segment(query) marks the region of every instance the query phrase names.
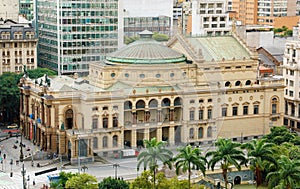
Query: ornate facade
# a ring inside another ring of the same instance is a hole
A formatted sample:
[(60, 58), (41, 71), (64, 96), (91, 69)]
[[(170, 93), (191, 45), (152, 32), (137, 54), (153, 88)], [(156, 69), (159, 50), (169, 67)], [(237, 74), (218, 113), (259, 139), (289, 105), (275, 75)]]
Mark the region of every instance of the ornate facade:
[(124, 149), (142, 147), (142, 140), (155, 137), (159, 140), (167, 141), (170, 146), (190, 143), (195, 145), (214, 142), (218, 136), (227, 137), (237, 141), (245, 139), (257, 138), (269, 132), (270, 125), (282, 125), (283, 117), (283, 92), (284, 86), (281, 80), (269, 78), (265, 80), (257, 80), (258, 55), (250, 51), (232, 36), (220, 37), (190, 38), (184, 38), (177, 36), (165, 46), (149, 39), (152, 33), (144, 32), (141, 39), (107, 56), (105, 61), (90, 65), (88, 78), (78, 78), (76, 73), (73, 78), (66, 76), (60, 76), (53, 78), (44, 77), (34, 81), (28, 78), (23, 78), (20, 83), (21, 97), (21, 123), (24, 135), (46, 150), (69, 156), (72, 163), (77, 162), (78, 155), (84, 161), (93, 161), (94, 153), (109, 155)]

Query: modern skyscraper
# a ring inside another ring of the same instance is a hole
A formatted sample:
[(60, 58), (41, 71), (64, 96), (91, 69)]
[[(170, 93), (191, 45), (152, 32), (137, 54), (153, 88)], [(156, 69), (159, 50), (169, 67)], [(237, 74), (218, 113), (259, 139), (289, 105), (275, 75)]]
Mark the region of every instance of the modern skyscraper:
[(25, 18), (30, 21), (34, 19), (34, 9), (35, 3), (34, 5), (34, 0), (19, 0), (19, 14), (23, 16)]
[(113, 52), (121, 45), (123, 40), (122, 29), (122, 22), (119, 22), (120, 18), (118, 13), (123, 9), (119, 5), (119, 0), (91, 0), (85, 1), (81, 0), (77, 1), (61, 0), (63, 1), (49, 0), (37, 0), (37, 23), (39, 38), (39, 43), (38, 47), (39, 55), (39, 66), (46, 67), (58, 71), (58, 74), (70, 74), (76, 72), (84, 74), (88, 73), (89, 65), (90, 63), (103, 60), (106, 54)]

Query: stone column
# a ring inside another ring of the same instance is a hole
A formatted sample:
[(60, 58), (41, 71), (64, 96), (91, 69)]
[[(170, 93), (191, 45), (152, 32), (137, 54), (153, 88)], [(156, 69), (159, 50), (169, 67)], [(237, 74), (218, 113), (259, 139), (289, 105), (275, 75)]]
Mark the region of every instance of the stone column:
[(50, 134), (47, 134), (46, 137), (47, 142), (46, 140), (47, 150), (51, 149), (50, 148), (50, 143), (51, 141)]
[(175, 129), (174, 131), (175, 127), (171, 126), (170, 125), (169, 132), (169, 143), (171, 146), (175, 145)]
[(137, 144), (137, 135), (136, 130), (132, 130), (131, 141), (131, 146), (132, 148), (136, 148), (137, 146), (136, 142)]
[(43, 124), (44, 126), (45, 122), (45, 110), (44, 103), (42, 100), (41, 105), (41, 115), (42, 113), (41, 118), (41, 124)]
[(162, 128), (157, 128), (157, 133), (156, 134), (158, 135), (156, 136), (158, 141), (162, 141)]
[(150, 140), (150, 132), (149, 128), (145, 128), (144, 131), (144, 139), (149, 140)]

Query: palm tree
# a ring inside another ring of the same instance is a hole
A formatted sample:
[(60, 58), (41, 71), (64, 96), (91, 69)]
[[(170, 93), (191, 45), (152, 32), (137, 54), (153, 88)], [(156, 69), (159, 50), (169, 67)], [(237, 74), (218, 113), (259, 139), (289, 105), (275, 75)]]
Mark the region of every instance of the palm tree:
[(176, 149), (179, 151), (179, 152), (175, 158), (174, 159), (176, 170), (176, 174), (178, 175), (180, 170), (184, 171), (182, 172), (187, 172), (188, 170), (188, 188), (190, 188), (190, 184), (191, 170), (193, 166), (196, 166), (196, 168), (201, 170), (201, 172), (205, 175), (206, 168), (205, 166), (207, 162), (206, 158), (205, 157), (201, 155), (201, 152), (199, 148), (194, 148), (190, 145), (188, 145), (188, 146)]
[(249, 161), (251, 167), (256, 177), (256, 188), (261, 185), (262, 181), (262, 171), (264, 171), (264, 162), (268, 162), (272, 163), (276, 166), (276, 160), (274, 157), (274, 148), (275, 144), (271, 143), (267, 143), (264, 139), (258, 140), (253, 139), (251, 142), (245, 143), (241, 146), (242, 149), (246, 149), (248, 158), (247, 161)]
[(138, 156), (137, 161), (138, 159), (137, 169), (138, 167), (138, 170), (142, 163), (145, 171), (148, 166), (153, 176), (153, 188), (155, 188), (155, 180), (156, 170), (158, 166), (157, 161), (161, 161), (163, 164), (167, 164), (171, 169), (171, 160), (173, 156), (173, 153), (169, 150), (165, 148), (167, 142), (163, 141), (157, 141), (156, 137), (151, 139), (152, 140), (144, 140), (144, 144), (146, 149), (146, 151), (141, 152)]
[(211, 158), (208, 163), (208, 168), (211, 168), (212, 170), (213, 171), (217, 163), (220, 163), (222, 171), (222, 173), (225, 183), (227, 189), (228, 181), (227, 174), (230, 170), (230, 166), (234, 165), (232, 166), (236, 167), (239, 171), (241, 168), (241, 164), (246, 163), (246, 159), (244, 154), (242, 150), (240, 148), (240, 144), (236, 142), (233, 142), (229, 139), (219, 138), (215, 144), (216, 148), (216, 150), (207, 152), (206, 154), (206, 158), (211, 157)]
[(289, 159), (286, 155), (282, 155), (280, 159), (278, 161), (278, 169), (273, 172), (268, 173), (267, 176), (268, 184), (268, 188), (290, 189), (298, 188), (300, 185), (300, 160), (296, 159)]

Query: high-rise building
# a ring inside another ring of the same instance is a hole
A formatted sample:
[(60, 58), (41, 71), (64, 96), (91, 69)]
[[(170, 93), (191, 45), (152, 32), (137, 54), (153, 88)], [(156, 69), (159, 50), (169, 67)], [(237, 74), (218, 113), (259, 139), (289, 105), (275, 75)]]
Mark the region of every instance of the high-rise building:
[(228, 33), (231, 29), (229, 26), (229, 16), (226, 10), (227, 5), (226, 0), (196, 0), (192, 1), (192, 28), (191, 35), (223, 35)]
[(285, 80), (285, 85), (286, 85), (284, 97), (285, 98), (284, 125), (288, 126), (293, 129), (299, 131), (300, 131), (300, 98), (299, 81), (300, 83), (299, 76), (300, 72), (299, 71), (300, 58), (299, 57), (300, 50), (299, 49), (300, 43), (300, 39), (298, 36), (298, 39), (290, 40), (286, 42), (284, 54), (283, 59), (283, 76)]
[(23, 16), (25, 18), (30, 21), (34, 19), (34, 9), (35, 9), (34, 7), (35, 3), (34, 5), (34, 0), (19, 0), (19, 14)]
[(124, 10), (119, 6), (119, 0), (101, 0), (85, 1), (81, 0), (77, 1), (61, 0), (58, 5), (57, 0), (37, 0), (37, 23), (39, 39), (38, 52), (38, 64), (43, 67), (47, 67), (54, 70), (58, 71), (58, 74), (68, 74), (76, 72), (83, 74), (88, 73), (89, 63), (102, 61), (107, 54), (113, 52), (121, 45), (123, 40), (122, 31), (122, 22), (120, 22), (119, 14), (120, 10)]
[(152, 32), (157, 32), (162, 34), (171, 35), (172, 31), (173, 23), (173, 0), (150, 0), (152, 1), (146, 0), (122, 0), (123, 5), (124, 23), (124, 35), (128, 37), (137, 36), (141, 31), (148, 30)]
[(23, 72), (24, 66), (27, 70), (36, 69), (37, 67), (37, 51), (36, 53), (37, 45), (37, 39), (35, 33), (35, 29), (29, 24), (25, 24), (17, 23), (13, 21), (9, 20), (4, 20), (6, 21), (0, 19), (0, 74), (7, 72), (12, 72), (19, 73)]
[(232, 11), (236, 12), (235, 19), (241, 22), (242, 25), (251, 25), (255, 24), (262, 25), (269, 25), (273, 26), (275, 21), (275, 18), (282, 17), (290, 16), (294, 16), (298, 15), (299, 9), (300, 9), (296, 0), (247, 0), (243, 1), (237, 0), (232, 0)]
[(258, 0), (247, 0), (243, 1), (237, 0), (232, 0), (232, 12), (233, 10), (236, 14), (234, 19), (241, 22), (242, 25), (251, 25), (256, 24), (257, 20), (257, 4)]

